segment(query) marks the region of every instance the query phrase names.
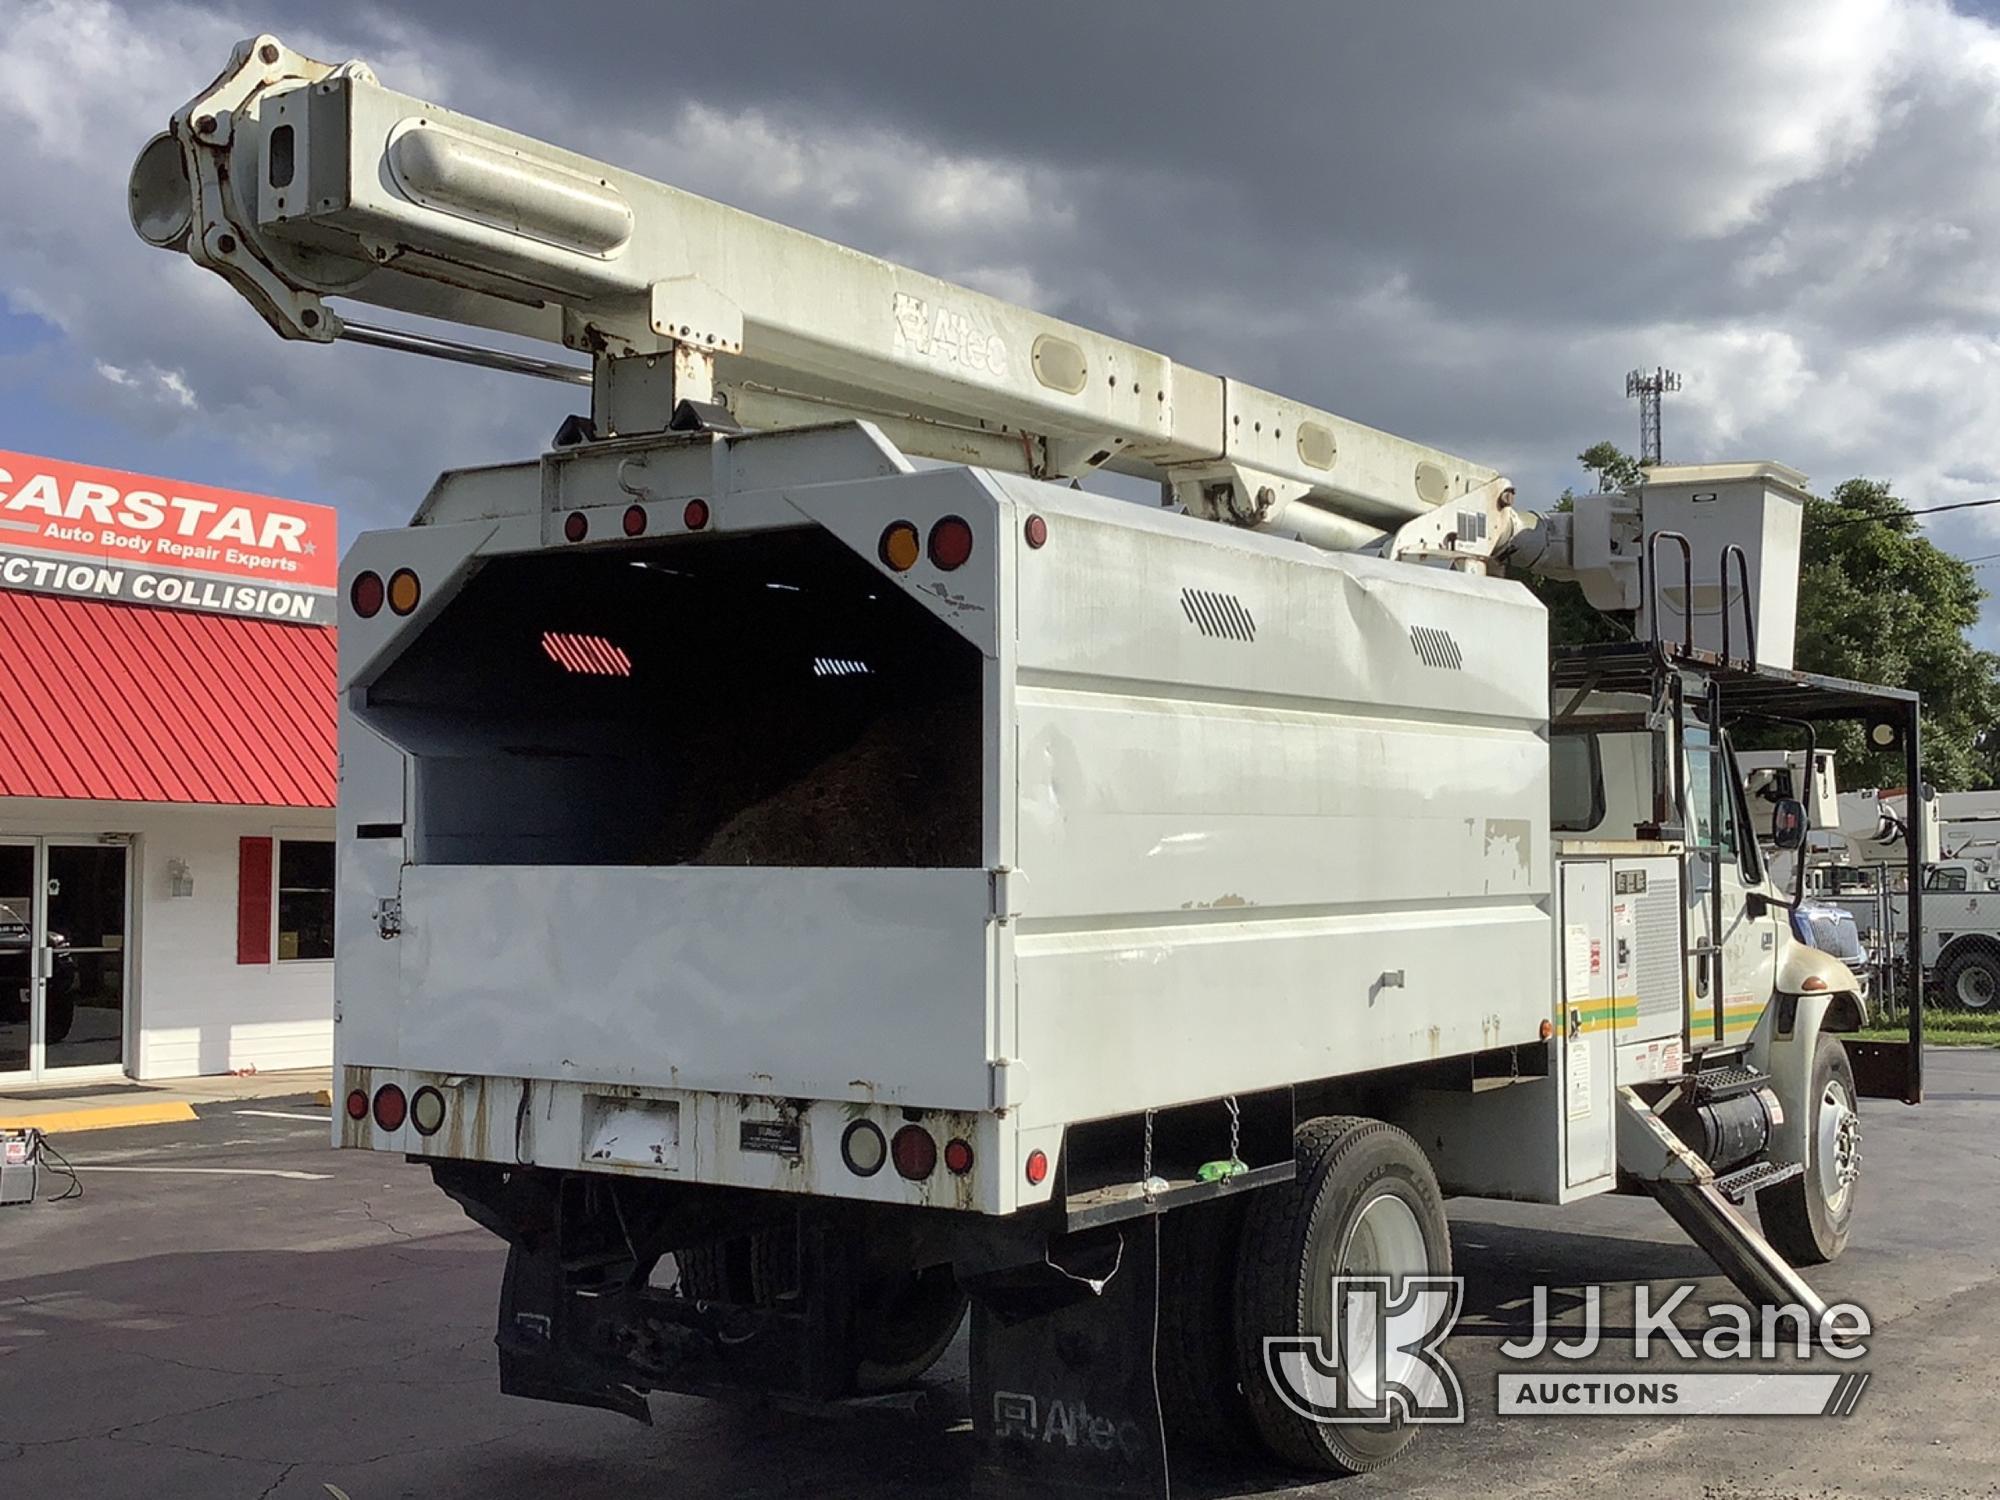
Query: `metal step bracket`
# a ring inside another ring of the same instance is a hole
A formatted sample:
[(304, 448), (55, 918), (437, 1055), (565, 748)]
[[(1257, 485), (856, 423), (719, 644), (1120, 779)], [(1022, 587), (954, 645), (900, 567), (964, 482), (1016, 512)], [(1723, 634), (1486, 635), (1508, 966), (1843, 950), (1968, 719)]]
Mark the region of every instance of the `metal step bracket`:
[(1722, 1180), (1672, 1132), (1628, 1085), (1618, 1088), (1618, 1154), (1621, 1169), (1638, 1180), (1743, 1293), (1761, 1306), (1800, 1305), (1816, 1328), (1827, 1310), (1823, 1299), (1741, 1212), (1728, 1189), (1749, 1193), (1783, 1179), (1782, 1171), (1753, 1183), (1741, 1172)]

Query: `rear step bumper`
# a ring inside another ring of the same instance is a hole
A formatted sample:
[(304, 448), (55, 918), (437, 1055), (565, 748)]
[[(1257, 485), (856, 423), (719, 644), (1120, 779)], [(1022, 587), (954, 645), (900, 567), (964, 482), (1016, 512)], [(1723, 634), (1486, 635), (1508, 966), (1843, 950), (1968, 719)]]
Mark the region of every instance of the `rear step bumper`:
[[(841, 1101), (782, 1099), (761, 1095), (457, 1074), (345, 1064), (340, 1071), (337, 1146), (391, 1152), (426, 1161), (475, 1161), (664, 1181), (693, 1183), (995, 1214), (1021, 1207), (1008, 1193), (1026, 1179), (1012, 1157), (1023, 1148), (1013, 1121), (993, 1112), (918, 1110)], [(904, 1177), (890, 1153), (898, 1133), (915, 1128), (931, 1138), (931, 1171), (915, 1180)], [(842, 1147), (851, 1130), (871, 1128), (878, 1134), (874, 1171), (858, 1172)], [(955, 1139), (971, 1145), (971, 1166), (963, 1174), (951, 1171), (946, 1146)], [(358, 1092), (368, 1103), (358, 1119), (346, 1104)]]

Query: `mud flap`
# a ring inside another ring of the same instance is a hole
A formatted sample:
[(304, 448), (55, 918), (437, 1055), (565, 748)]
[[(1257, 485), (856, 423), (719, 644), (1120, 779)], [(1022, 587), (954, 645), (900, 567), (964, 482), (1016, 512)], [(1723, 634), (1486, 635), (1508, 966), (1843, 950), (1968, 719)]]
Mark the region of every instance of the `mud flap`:
[(972, 1298), (971, 1367), (973, 1422), (983, 1447), (974, 1493), (983, 1500), (1050, 1495), (1168, 1498), (1170, 1491), (1164, 1430), (1154, 1370), (1159, 1292), (1159, 1219), (1150, 1215), (1107, 1229), (1051, 1241), (1045, 1265), (978, 1279), (967, 1286)]
[(650, 1410), (642, 1392), (610, 1375), (604, 1366), (576, 1354), (583, 1345), (564, 1324), (573, 1299), (564, 1291), (562, 1263), (553, 1250), (537, 1255), (516, 1244), (511, 1247), (503, 1281), (497, 1338), (501, 1392), (524, 1398), (607, 1409), (651, 1426)]

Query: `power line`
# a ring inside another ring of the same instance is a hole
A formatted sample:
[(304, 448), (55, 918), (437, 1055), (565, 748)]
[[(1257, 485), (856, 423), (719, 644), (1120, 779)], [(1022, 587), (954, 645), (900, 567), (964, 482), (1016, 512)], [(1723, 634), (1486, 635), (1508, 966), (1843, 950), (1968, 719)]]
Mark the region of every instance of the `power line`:
[(1826, 519), (1822, 525), (1844, 525), (1868, 522), (1883, 522), (1995, 505), (2000, 505), (2000, 496), (1919, 508), (1906, 508), (1854, 513)]

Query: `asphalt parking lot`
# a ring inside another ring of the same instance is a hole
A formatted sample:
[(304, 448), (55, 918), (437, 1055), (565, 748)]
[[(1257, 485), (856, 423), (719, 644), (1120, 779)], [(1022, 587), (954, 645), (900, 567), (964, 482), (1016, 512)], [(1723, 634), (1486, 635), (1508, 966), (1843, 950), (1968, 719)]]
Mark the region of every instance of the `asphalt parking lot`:
[[(645, 1496), (962, 1496), (970, 1485), (972, 1442), (950, 1412), (965, 1396), (962, 1346), (934, 1373), (942, 1420), (807, 1419), (656, 1396), (651, 1430), (604, 1413), (515, 1401), (498, 1394), (490, 1339), (502, 1250), (400, 1159), (328, 1151), (323, 1107), (263, 1100), (213, 1107), (196, 1123), (74, 1136), (64, 1143), (83, 1174), (83, 1198), (0, 1211), (0, 1495), (12, 1500), (123, 1497), (168, 1500), (325, 1500), (331, 1484), (353, 1499), (632, 1500)], [(1377, 1476), (1302, 1489), (1285, 1474), (1187, 1467), (1178, 1493), (1215, 1497), (1271, 1494), (1691, 1497), (1982, 1496), (2000, 1493), (2000, 1436), (1991, 1396), (2000, 1360), (2000, 1051), (1933, 1052), (1925, 1107), (1874, 1105), (1867, 1116), (1864, 1215), (1847, 1257), (1813, 1276), (1825, 1296), (1867, 1306), (1878, 1330), (1860, 1367), (1874, 1378), (1848, 1418), (1499, 1419), (1492, 1412), (1498, 1340), (1517, 1329), (1531, 1284), (1676, 1283), (1712, 1269), (1649, 1200), (1601, 1199), (1562, 1211), (1462, 1200), (1453, 1205), (1457, 1269), (1468, 1278), (1468, 1313), (1448, 1349), (1473, 1406), (1467, 1426), (1428, 1432), (1408, 1460)]]

